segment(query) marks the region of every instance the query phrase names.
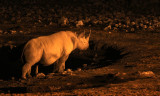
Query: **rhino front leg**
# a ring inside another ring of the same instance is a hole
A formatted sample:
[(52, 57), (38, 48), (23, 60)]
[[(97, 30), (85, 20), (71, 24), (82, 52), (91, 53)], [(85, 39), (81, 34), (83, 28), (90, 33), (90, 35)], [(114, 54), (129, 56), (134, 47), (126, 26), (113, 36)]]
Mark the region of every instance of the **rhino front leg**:
[(65, 61), (68, 59), (69, 55), (65, 55), (67, 56), (62, 56), (56, 63), (54, 67), (54, 72), (57, 72), (62, 73), (65, 69)]

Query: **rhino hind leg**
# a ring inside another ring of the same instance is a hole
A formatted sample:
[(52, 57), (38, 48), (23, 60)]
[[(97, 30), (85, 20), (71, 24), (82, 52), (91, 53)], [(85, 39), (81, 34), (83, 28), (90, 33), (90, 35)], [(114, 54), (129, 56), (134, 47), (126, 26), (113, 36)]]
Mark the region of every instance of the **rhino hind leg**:
[(52, 72), (57, 72), (62, 73), (65, 69), (65, 62), (68, 58), (69, 55), (65, 56), (62, 56), (56, 63), (54, 67), (54, 71)]
[(30, 79), (32, 77), (31, 74), (31, 67), (30, 69), (27, 73), (27, 75)]
[(31, 72), (31, 68), (33, 64), (29, 63), (27, 63), (23, 66), (22, 71), (22, 78), (25, 79), (26, 79), (26, 75), (31, 76), (30, 74)]

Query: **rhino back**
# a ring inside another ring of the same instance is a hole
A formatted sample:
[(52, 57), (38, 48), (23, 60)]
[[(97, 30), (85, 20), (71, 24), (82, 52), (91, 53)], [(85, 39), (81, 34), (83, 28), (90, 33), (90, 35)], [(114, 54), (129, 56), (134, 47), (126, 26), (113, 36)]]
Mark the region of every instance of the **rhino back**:
[[(71, 39), (72, 35), (71, 37), (71, 34), (74, 35), (70, 32), (62, 32), (64, 31), (60, 32), (47, 36), (43, 36), (38, 38), (39, 40), (37, 41), (41, 41), (41, 45), (43, 49), (43, 57), (42, 59), (49, 62), (54, 61), (63, 56), (64, 55), (69, 55), (73, 50), (73, 43)], [(52, 61), (51, 59), (50, 57), (52, 57)]]
[[(36, 63), (39, 59), (40, 60), (45, 64), (49, 64), (54, 62), (59, 58), (63, 56), (61, 55), (68, 55), (74, 50), (74, 46), (72, 38), (76, 38), (75, 34), (69, 31), (65, 32), (66, 31), (61, 31), (63, 32), (59, 32), (48, 36), (41, 36), (37, 38), (31, 39), (26, 45), (24, 49), (24, 53), (27, 58), (25, 58), (29, 61), (32, 61), (32, 59), (36, 59), (35, 60)], [(37, 58), (32, 58), (35, 57)]]

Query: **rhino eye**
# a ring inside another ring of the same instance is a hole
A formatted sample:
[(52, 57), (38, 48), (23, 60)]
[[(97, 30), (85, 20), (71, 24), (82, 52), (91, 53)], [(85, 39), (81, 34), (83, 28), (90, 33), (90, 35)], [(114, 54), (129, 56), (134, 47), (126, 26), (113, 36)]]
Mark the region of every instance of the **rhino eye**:
[(88, 43), (85, 41), (83, 41), (83, 43)]

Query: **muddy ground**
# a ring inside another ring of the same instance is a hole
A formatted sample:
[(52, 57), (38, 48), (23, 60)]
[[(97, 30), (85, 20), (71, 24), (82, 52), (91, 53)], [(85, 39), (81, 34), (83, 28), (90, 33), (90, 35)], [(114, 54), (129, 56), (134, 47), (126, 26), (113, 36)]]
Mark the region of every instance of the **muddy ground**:
[[(16, 95), (20, 94), (31, 95), (81, 95), (93, 96), (98, 95), (102, 96), (111, 95), (133, 95), (133, 96), (137, 95), (141, 96), (143, 95), (156, 96), (160, 95), (160, 54), (159, 56), (160, 50), (160, 33), (156, 31), (154, 32), (142, 32), (130, 33), (110, 32), (106, 32), (99, 28), (92, 28), (92, 33), (90, 41), (90, 47), (85, 51), (81, 51), (77, 50), (73, 51), (66, 63), (66, 70), (69, 69), (73, 70), (68, 74), (48, 74), (51, 72), (52, 66), (47, 67), (41, 66), (41, 72), (45, 73), (46, 75), (40, 78), (36, 78), (34, 73), (32, 78), (25, 80), (19, 79), (20, 72), (22, 64), (20, 61), (20, 54), (24, 44), (30, 39), (36, 37), (43, 35), (47, 35), (51, 34), (60, 30), (66, 30), (77, 31), (78, 33), (83, 32), (84, 29), (89, 32), (89, 28), (60, 28), (56, 29), (51, 27), (40, 27), (38, 31), (26, 34), (5, 34), (0, 35), (1, 41), (0, 55), (1, 59), (1, 65), (0, 72), (1, 70), (0, 79), (0, 95), (9, 95), (11, 94)], [(147, 75), (142, 73), (146, 72)]]

